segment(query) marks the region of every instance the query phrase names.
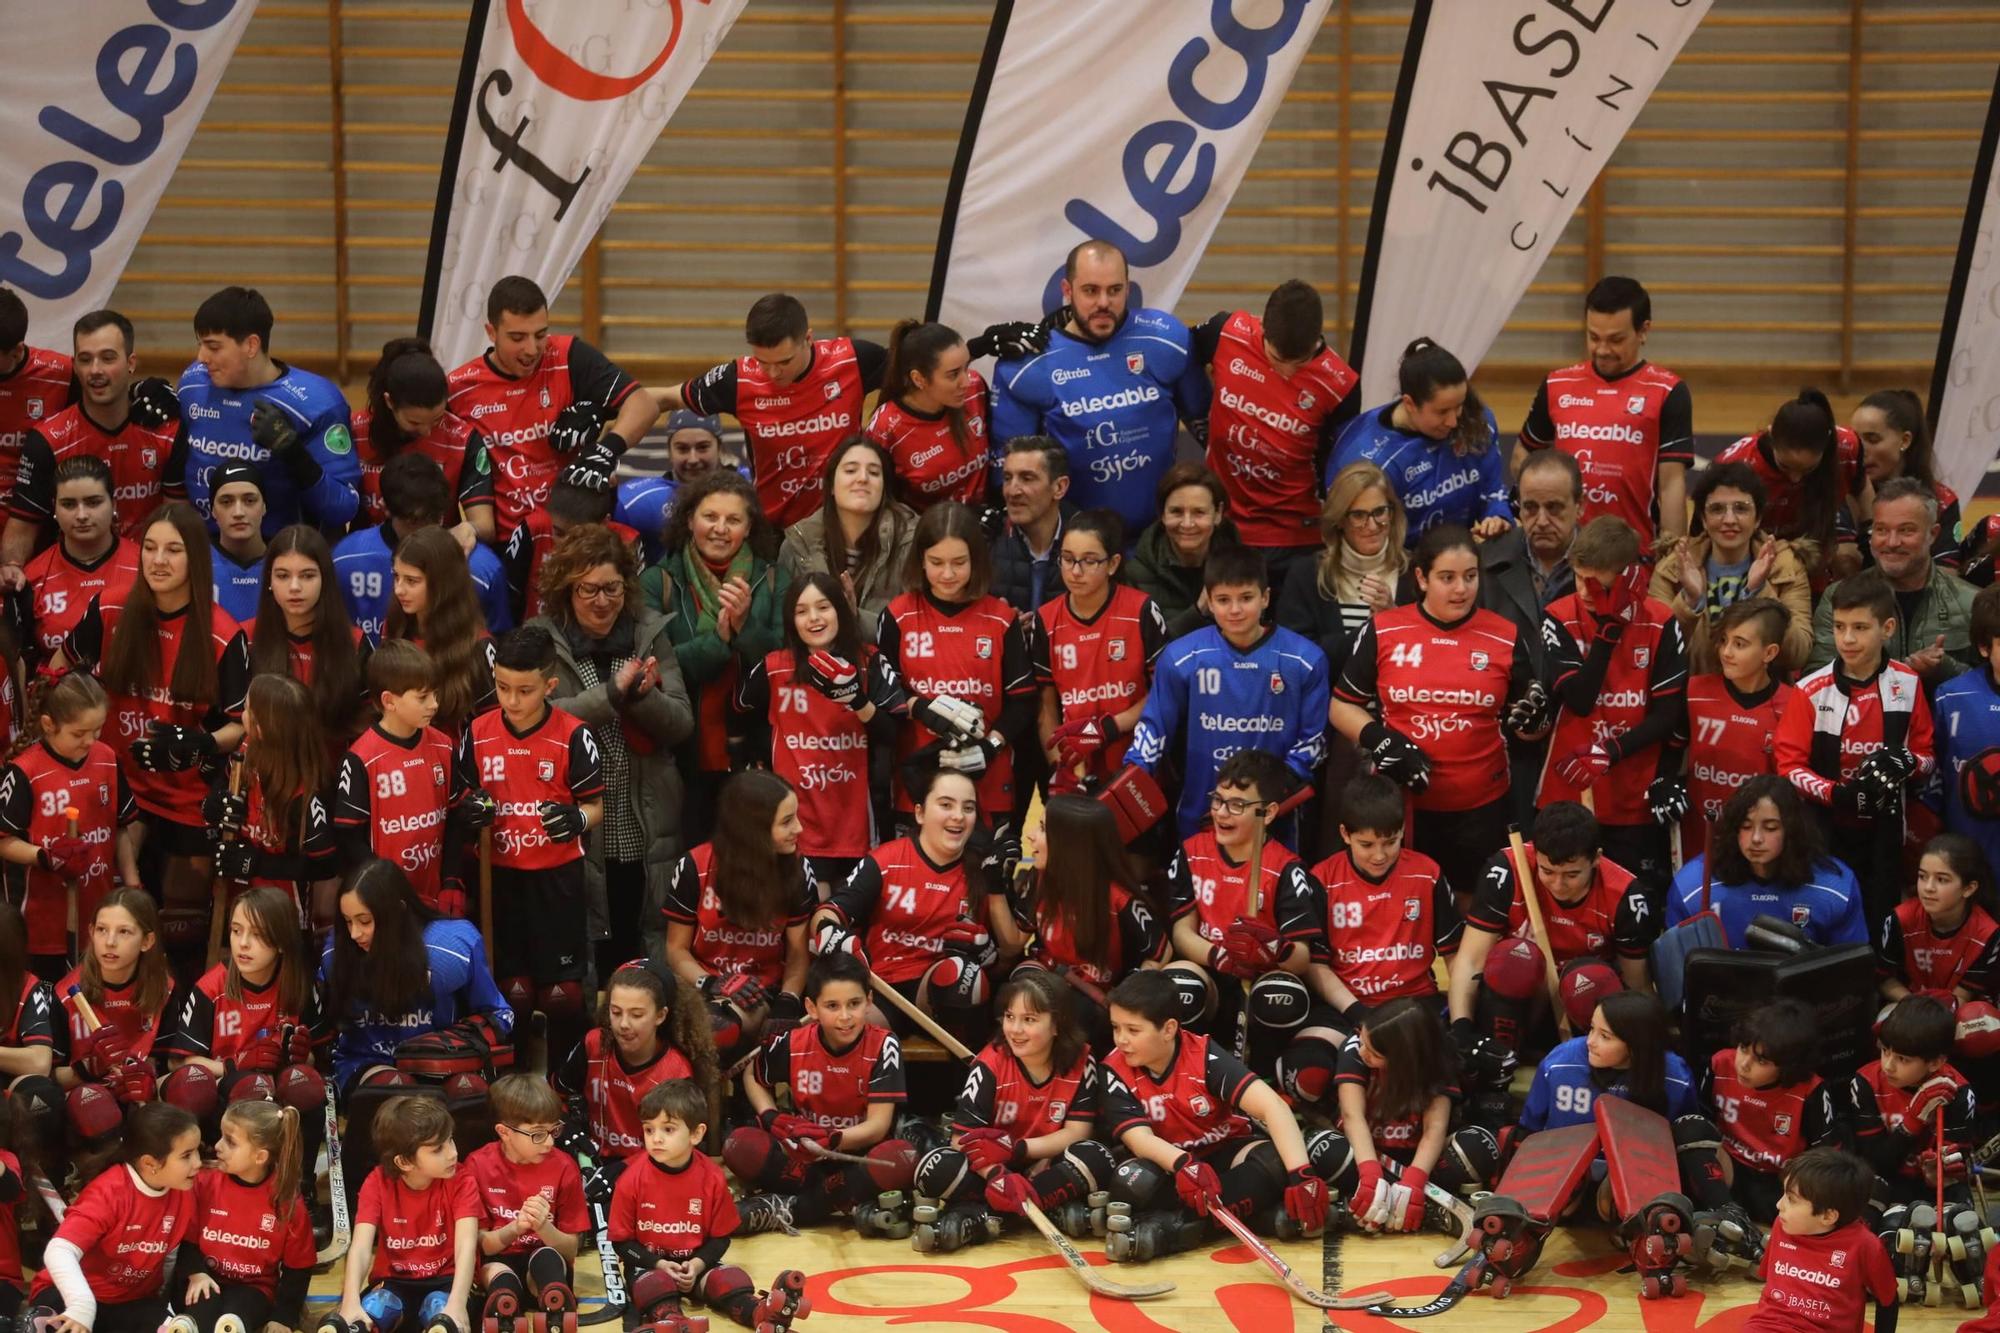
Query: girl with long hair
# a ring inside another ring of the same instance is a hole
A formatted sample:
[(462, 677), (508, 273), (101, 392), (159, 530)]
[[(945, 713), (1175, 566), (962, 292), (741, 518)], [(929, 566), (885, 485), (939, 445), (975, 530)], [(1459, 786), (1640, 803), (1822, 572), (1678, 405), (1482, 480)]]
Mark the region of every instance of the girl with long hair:
[[(388, 339), (366, 381), (367, 404), (353, 414), (352, 430), (356, 457), (361, 469), (361, 505), (367, 521), (380, 524), (389, 518), (380, 490), (381, 470), (392, 458), (413, 449), (439, 464), (459, 514), (479, 541), (490, 546), (497, 540), (492, 471), (485, 437), (472, 422), (450, 411), (447, 375), (425, 339), (407, 336)], [(458, 519), (446, 516), (447, 526)]]
[(472, 716), (494, 705), (493, 661), (494, 645), (483, 619), (462, 548), (446, 529), (431, 526), (408, 535), (397, 547), (394, 563), (394, 602), (384, 620), (383, 639), (406, 639), (423, 648), (436, 666), (438, 710), (432, 725), (455, 742)]
[(54, 519), (60, 539), (27, 561), (22, 574), (25, 586), (13, 601), (20, 639), (32, 666), (45, 662), (61, 648), (64, 639), (82, 617), (93, 598), (102, 595), (121, 606), (138, 575), (140, 546), (136, 535), (126, 536), (121, 529), (113, 498), (114, 478), (109, 464), (91, 454), (81, 454), (62, 459), (54, 469)]
[(790, 586), (785, 597), (784, 644), (750, 667), (739, 687), (732, 719), (745, 734), (746, 759), (767, 764), (795, 793), (801, 827), (799, 845), (820, 885), (839, 884), (874, 843), (875, 822), (870, 782), (872, 756), (878, 739), (885, 744), (908, 701), (888, 659), (863, 637), (857, 616), (834, 576), (823, 571), (805, 574)]
[(1838, 533), (1840, 515), (1844, 509), (1860, 531), (1866, 531), (1864, 498), (1869, 485), (1856, 432), (1837, 424), (1828, 397), (1816, 388), (1805, 388), (1777, 408), (1767, 429), (1740, 439), (1719, 453), (1716, 463), (1742, 463), (1749, 466), (1763, 484), (1766, 496), (1761, 515), (1762, 530), (1780, 541), (1811, 543), (1793, 548), (1819, 584), (1845, 560), (1848, 573), (1858, 559), (1853, 537)]
[(179, 1277), (184, 1285), (176, 1306), (203, 1333), (213, 1333), (221, 1316), (234, 1315), (242, 1329), (260, 1330), (272, 1324), (287, 1328), (301, 1327), (304, 1301), (317, 1258), (312, 1225), (302, 1195), (302, 1178), (309, 1160), (300, 1110), (257, 1099), (233, 1102), (222, 1114), (214, 1168), (202, 1172), (195, 1182), (196, 1220), (191, 1231), (203, 1264)]
[(902, 575), (917, 522), (917, 513), (890, 494), (897, 467), (888, 450), (874, 439), (859, 434), (838, 445), (829, 456), (823, 479), (823, 499), (819, 509), (785, 531), (779, 564), (795, 583), (810, 572), (833, 575), (863, 627), (871, 631), (886, 604), (901, 590)]
[(788, 784), (770, 771), (750, 770), (733, 775), (722, 788), (714, 837), (682, 857), (666, 896), (666, 962), (677, 976), (698, 986), (708, 1003), (718, 1051), (727, 1062), (759, 1039), (768, 1021), (789, 1027), (804, 1017), (802, 990), (808, 959), (806, 924), (820, 901), (810, 864), (800, 851), (800, 802)]
[(564, 1096), (568, 1109), (567, 1129), (587, 1135), (594, 1160), (620, 1165), (646, 1151), (639, 1104), (651, 1088), (673, 1079), (691, 1079), (710, 1092), (712, 1128), (721, 1126), (720, 1092), (721, 1074), (708, 1009), (697, 986), (656, 961), (640, 960), (620, 966), (609, 978), (599, 1025), (591, 1029), (559, 1068), (551, 1069), (550, 1080)]
[(906, 319), (897, 323), (889, 334), (881, 395), (865, 432), (889, 451), (900, 496), (918, 512), (947, 499), (977, 506), (986, 498), (989, 450), (987, 385), (970, 365), (971, 357), (962, 335), (944, 324)]
[(952, 1146), (923, 1156), (914, 1185), (923, 1203), (914, 1216), (913, 1246), (921, 1252), (949, 1252), (996, 1237), (992, 1215), (1019, 1215), (1023, 1201), (1032, 1201), (1074, 1237), (1090, 1235), (1089, 1194), (1105, 1186), (1115, 1168), (1109, 1148), (1091, 1138), (1099, 1115), (1100, 1074), (1075, 1015), (1077, 1008), (1066, 983), (1050, 970), (1026, 969), (1009, 980), (999, 992), (1000, 1033), (977, 1054), (952, 1116)]
[[(157, 1090), (155, 1049), (166, 1023), (171, 984), (167, 960), (160, 941), (160, 915), (151, 897), (139, 888), (117, 888), (104, 896), (90, 920), (90, 943), (82, 961), (56, 984), (65, 1022), (56, 1037), (57, 1082), (67, 1089), (86, 1082), (101, 1085), (128, 1108), (152, 1100)], [(80, 996), (101, 1025), (92, 1030), (84, 1019)]]
[(1708, 850), (1685, 863), (1668, 890), (1663, 929), (1668, 929), (1702, 911), (1705, 902), (1719, 915), (1726, 938), (1740, 948), (1754, 915), (1771, 914), (1799, 926), (1816, 945), (1862, 944), (1870, 941), (1861, 886), (1852, 869), (1827, 852), (1824, 831), (1791, 781), (1777, 773), (1750, 778), (1723, 804)]
[(1911, 477), (1930, 488), (1938, 503), (1938, 532), (1932, 547), (1932, 558), (1965, 571), (1968, 578), (1982, 586), (1991, 583), (1996, 538), (2000, 538), (2000, 518), (1990, 514), (1967, 528), (1957, 492), (1939, 478), (1926, 413), (1920, 396), (1908, 389), (1885, 389), (1870, 393), (1852, 413), (1848, 427), (1857, 439), (1867, 483), (1859, 531), (1865, 536), (1870, 533), (1874, 491), (1884, 483), (1900, 476)]
[(26, 867), (22, 907), (27, 923), (27, 947), (36, 973), (50, 980), (60, 977), (73, 961), (78, 922), (88, 922), (113, 883), (138, 884), (136, 807), (111, 747), (101, 739), (110, 703), (101, 685), (88, 674), (73, 672), (40, 689), (33, 700), (38, 740), (23, 743), (0, 773), (0, 859)]
[(310, 1086), (288, 1094), (286, 1081), (277, 1076), (288, 1066), (310, 1066), (311, 1048), (325, 1027), (316, 983), (317, 963), (300, 929), (295, 899), (282, 889), (267, 886), (248, 889), (232, 905), (226, 956), (183, 993), (173, 1027), (160, 1044), (175, 1071), (195, 1065), (211, 1077), (226, 1100), (242, 1077), (257, 1074), (269, 1076), (280, 1099), (308, 1114), (318, 1106), (307, 1102)]
[(1992, 975), (1994, 939), (2000, 928), (1993, 915), (1995, 899), (1993, 872), (1978, 844), (1966, 835), (1947, 832), (1934, 836), (1924, 845), (1918, 865), (1914, 896), (1903, 899), (1881, 924), (1877, 948), (1881, 995), (1892, 1004), (1910, 993), (1928, 993), (1955, 1011), (1962, 1001), (1988, 998), (1997, 979)]
[(366, 645), (338, 592), (331, 550), (318, 528), (294, 524), (277, 532), (267, 547), (258, 611), (250, 635), (250, 657), (253, 674), (290, 675), (310, 689), (310, 712), (318, 718), (329, 754), (338, 756), (360, 731)]
[(264, 674), (252, 679), (244, 711), (241, 793), (231, 794), (228, 780), (220, 780), (204, 802), (203, 812), (215, 844), (214, 861), (216, 877), (237, 885), (271, 885), (281, 888), (293, 901), (295, 918), (309, 920), (313, 885), (335, 878), (336, 849), (328, 810), (318, 794), (330, 769), (325, 738), (306, 687), (289, 675)]

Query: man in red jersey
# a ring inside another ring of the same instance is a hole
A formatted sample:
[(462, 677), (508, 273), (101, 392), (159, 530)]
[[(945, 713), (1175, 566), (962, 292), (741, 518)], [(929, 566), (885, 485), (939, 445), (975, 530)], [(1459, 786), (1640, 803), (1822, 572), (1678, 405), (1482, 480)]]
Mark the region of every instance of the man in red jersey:
[(863, 399), (881, 386), (887, 351), (876, 343), (842, 337), (815, 340), (805, 306), (787, 293), (771, 293), (759, 298), (750, 308), (744, 329), (750, 355), (722, 363), (666, 394), (668, 407), (687, 407), (706, 415), (730, 414), (742, 425), (751, 454), (754, 479), (762, 508), (774, 524), (787, 528), (820, 508), (824, 464), (836, 445), (863, 428)]
[(483, 355), (454, 369), (448, 377), (450, 411), (474, 423), (486, 437), (493, 468), (499, 533), (505, 536), (546, 499), (566, 459), (586, 460), (608, 478), (615, 473), (618, 458), (649, 431), (662, 412), (657, 399), (592, 345), (572, 335), (550, 333), (547, 298), (537, 284), (527, 277), (509, 276), (498, 280), (488, 298), (486, 332), (492, 343)]
[(84, 315), (74, 326), (74, 367), (82, 388), (79, 401), (26, 427), (19, 450), (17, 479), (5, 502), (8, 516), (0, 543), (0, 588), (22, 587), (22, 565), (53, 531), (56, 463), (81, 452), (102, 458), (113, 471), (112, 499), (118, 509), (121, 534), (136, 537), (160, 501), (161, 471), (171, 451), (179, 422), (177, 398), (163, 379), (138, 380), (132, 323), (117, 311), (103, 310)]
[(1335, 410), (1358, 383), (1358, 375), (1323, 342), (1323, 301), (1314, 286), (1293, 278), (1273, 289), (1261, 320), (1245, 311), (1219, 313), (1192, 333), (1195, 359), (1210, 368), (1215, 391), (1210, 410), (1206, 462), (1222, 481), (1242, 541), (1265, 555), (1273, 587), (1283, 587), (1290, 564), (1321, 549), (1318, 478), (1323, 457), (1333, 444)]
[(24, 303), (14, 291), (0, 287), (0, 496), (12, 491), (27, 429), (57, 414), (79, 396), (70, 357), (58, 352), (27, 345), (29, 317)]
[(1649, 557), (1657, 536), (1686, 534), (1686, 474), (1693, 461), (1691, 394), (1678, 375), (1643, 359), (1650, 328), (1650, 295), (1634, 278), (1612, 276), (1601, 279), (1586, 296), (1586, 361), (1551, 372), (1541, 385), (1517, 441), (1512, 468), (1517, 475), (1528, 451), (1557, 446), (1577, 460), (1586, 484), (1582, 523), (1607, 512), (1623, 518), (1636, 530)]

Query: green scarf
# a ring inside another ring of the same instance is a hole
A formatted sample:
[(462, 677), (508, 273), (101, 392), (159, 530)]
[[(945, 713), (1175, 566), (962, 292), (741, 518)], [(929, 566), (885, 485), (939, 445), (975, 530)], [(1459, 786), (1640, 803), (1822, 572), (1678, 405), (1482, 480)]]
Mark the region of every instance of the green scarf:
[[(686, 583), (696, 614), (695, 628), (697, 634), (714, 634), (720, 607), (719, 590), (721, 582), (690, 542), (680, 553)], [(747, 541), (731, 560), (726, 577), (742, 579), (747, 586), (753, 583), (754, 556)]]

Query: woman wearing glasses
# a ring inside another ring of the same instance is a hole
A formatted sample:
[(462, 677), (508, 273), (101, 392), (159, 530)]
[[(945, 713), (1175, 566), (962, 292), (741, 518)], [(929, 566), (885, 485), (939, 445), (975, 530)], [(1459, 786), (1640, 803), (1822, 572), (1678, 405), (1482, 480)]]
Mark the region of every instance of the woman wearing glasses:
[(1374, 462), (1383, 470), (1407, 515), (1407, 540), (1413, 542), (1432, 527), (1448, 523), (1465, 526), (1482, 541), (1502, 534), (1515, 523), (1493, 415), (1479, 398), (1460, 359), (1427, 337), (1409, 343), (1398, 366), (1400, 397), (1387, 405), (1361, 413), (1340, 432), (1328, 464), (1329, 488), (1342, 469), (1358, 461)]
[(1276, 599), (1276, 623), (1316, 643), (1327, 656), (1330, 678), (1337, 680), (1356, 635), (1373, 614), (1394, 605), (1410, 561), (1404, 542), (1408, 520), (1382, 468), (1365, 461), (1347, 465), (1332, 479), (1322, 511), (1323, 548), (1316, 561), (1295, 563)]
[(1041, 696), (1039, 736), (1050, 765), (1050, 793), (1074, 791), (1083, 777), (1116, 774), (1146, 699), (1153, 663), (1166, 642), (1166, 621), (1146, 593), (1112, 582), (1122, 562), (1123, 526), (1115, 513), (1093, 510), (1070, 517), (1062, 536), (1057, 562), (1067, 593), (1046, 603), (1038, 612), (1040, 630), (1030, 645)]
[(548, 630), (555, 642), (557, 687), (550, 701), (590, 726), (602, 748), (605, 789), (603, 828), (589, 839), (586, 890), (590, 937), (597, 942), (597, 977), (608, 977), (618, 964), (640, 955), (641, 904), (651, 904), (643, 923), (655, 953), (664, 946), (664, 922), (660, 914), (669, 879), (683, 849), (680, 825), (681, 780), (672, 751), (692, 730), (693, 712), (663, 615), (644, 606), (638, 591), (638, 562), (632, 548), (601, 524), (576, 527), (562, 536), (541, 569), (542, 614), (530, 623)]
[[(1713, 674), (1721, 670), (1713, 631), (1724, 611), (1737, 602), (1760, 596), (1775, 599), (1790, 613), (1776, 670), (1782, 673), (1802, 666), (1812, 646), (1812, 595), (1809, 572), (1793, 542), (1780, 540), (1764, 528), (1768, 494), (1756, 470), (1742, 462), (1718, 462), (1699, 472), (1691, 489), (1694, 529), (1686, 538), (1664, 538), (1658, 549), (1648, 595), (1670, 606), (1680, 623), (1687, 646), (1690, 674)], [(1816, 554), (1814, 542), (1795, 543)]]

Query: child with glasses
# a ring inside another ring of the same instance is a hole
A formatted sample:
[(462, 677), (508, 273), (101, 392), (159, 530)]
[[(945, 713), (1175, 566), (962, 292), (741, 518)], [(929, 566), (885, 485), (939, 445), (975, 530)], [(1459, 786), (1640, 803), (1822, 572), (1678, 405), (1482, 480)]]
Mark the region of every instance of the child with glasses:
[(466, 1160), (484, 1210), (479, 1236), (480, 1284), (486, 1294), (482, 1318), (506, 1319), (520, 1311), (530, 1295), (543, 1309), (560, 1310), (573, 1306), (573, 1271), (581, 1235), (591, 1227), (579, 1168), (574, 1158), (554, 1148), (555, 1137), (561, 1127), (562, 1104), (551, 1085), (532, 1074), (516, 1073), (497, 1079), (489, 1093), (498, 1139), (474, 1151)]

